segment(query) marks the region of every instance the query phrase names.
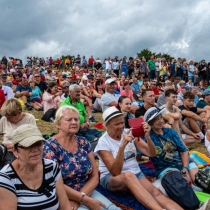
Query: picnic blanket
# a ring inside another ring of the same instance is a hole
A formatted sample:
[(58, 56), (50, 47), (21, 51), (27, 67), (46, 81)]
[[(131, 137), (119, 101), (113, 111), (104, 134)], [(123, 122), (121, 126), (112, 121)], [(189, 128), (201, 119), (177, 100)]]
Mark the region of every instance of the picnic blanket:
[[(125, 195), (120, 195), (112, 193), (111, 192), (106, 190), (99, 185), (101, 184), (99, 184), (96, 189), (98, 191), (106, 197), (119, 203), (123, 204), (123, 205), (131, 208), (135, 210), (149, 210), (139, 202), (132, 194), (128, 193), (124, 194)], [(155, 170), (153, 165), (151, 161), (148, 161), (148, 162), (140, 164), (139, 165), (139, 166), (141, 170), (146, 176), (150, 181), (154, 180), (155, 174)]]
[(190, 157), (191, 161), (192, 161), (199, 167), (197, 168), (201, 168), (208, 167), (210, 170), (210, 158), (205, 155), (205, 154), (195, 151), (190, 151), (189, 154), (190, 152)]

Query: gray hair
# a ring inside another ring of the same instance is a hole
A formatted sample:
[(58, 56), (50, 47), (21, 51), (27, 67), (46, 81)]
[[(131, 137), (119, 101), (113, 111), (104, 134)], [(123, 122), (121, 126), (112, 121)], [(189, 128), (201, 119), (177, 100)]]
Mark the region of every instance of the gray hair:
[(77, 84), (71, 84), (69, 87), (69, 91), (72, 92), (76, 89), (78, 88), (79, 90), (80, 88), (81, 87)]
[(75, 108), (71, 106), (67, 105), (64, 105), (60, 107), (57, 111), (55, 116), (55, 120), (54, 123), (57, 124), (59, 123), (61, 119), (64, 115), (66, 111), (69, 111), (74, 112), (78, 114), (78, 118), (79, 116), (79, 111)]
[(68, 84), (69, 86), (69, 82), (65, 80), (66, 81), (62, 81), (61, 84), (62, 87), (64, 84)]

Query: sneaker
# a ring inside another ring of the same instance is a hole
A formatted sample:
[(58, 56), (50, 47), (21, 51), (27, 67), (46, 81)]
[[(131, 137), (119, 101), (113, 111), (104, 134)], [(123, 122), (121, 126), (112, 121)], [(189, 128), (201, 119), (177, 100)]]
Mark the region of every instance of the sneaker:
[(27, 110), (31, 111), (33, 109), (27, 102), (25, 105), (27, 109)]
[(92, 113), (97, 113), (97, 111), (96, 110), (92, 110)]
[(89, 119), (91, 123), (97, 123), (97, 122), (93, 116), (92, 115)]
[(198, 209), (201, 210), (210, 210), (210, 199), (209, 199)]

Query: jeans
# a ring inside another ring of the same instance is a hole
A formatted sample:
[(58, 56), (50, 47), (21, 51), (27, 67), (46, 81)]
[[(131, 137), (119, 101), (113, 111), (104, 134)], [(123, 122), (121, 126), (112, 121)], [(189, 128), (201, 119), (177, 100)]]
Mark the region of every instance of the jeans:
[(96, 129), (80, 129), (78, 133), (77, 134), (78, 136), (82, 136), (86, 138), (88, 141), (92, 141), (96, 138), (98, 138), (102, 136), (102, 133)]
[[(90, 196), (91, 198), (96, 199), (100, 201), (107, 206), (105, 207), (107, 208), (103, 208), (101, 207), (102, 210), (108, 209), (109, 210), (118, 210), (122, 209), (118, 207), (110, 201), (104, 196), (100, 193), (98, 191), (94, 190), (92, 194)], [(82, 205), (77, 209), (80, 210), (85, 210), (89, 209), (89, 208), (83, 205)]]
[(156, 71), (154, 70), (150, 70), (149, 75), (150, 80), (151, 79), (155, 79), (156, 77)]

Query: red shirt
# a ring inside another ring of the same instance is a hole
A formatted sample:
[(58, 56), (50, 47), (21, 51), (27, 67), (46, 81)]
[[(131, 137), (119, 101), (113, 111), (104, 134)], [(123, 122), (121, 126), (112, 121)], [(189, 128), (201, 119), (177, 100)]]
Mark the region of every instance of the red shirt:
[(160, 90), (158, 88), (154, 88), (153, 91), (155, 95), (159, 95)]
[(0, 108), (1, 108), (3, 104), (6, 100), (3, 90), (0, 89)]
[(20, 81), (12, 80), (12, 84), (15, 85), (19, 85)]
[(89, 64), (92, 65), (94, 61), (94, 58), (89, 58)]

